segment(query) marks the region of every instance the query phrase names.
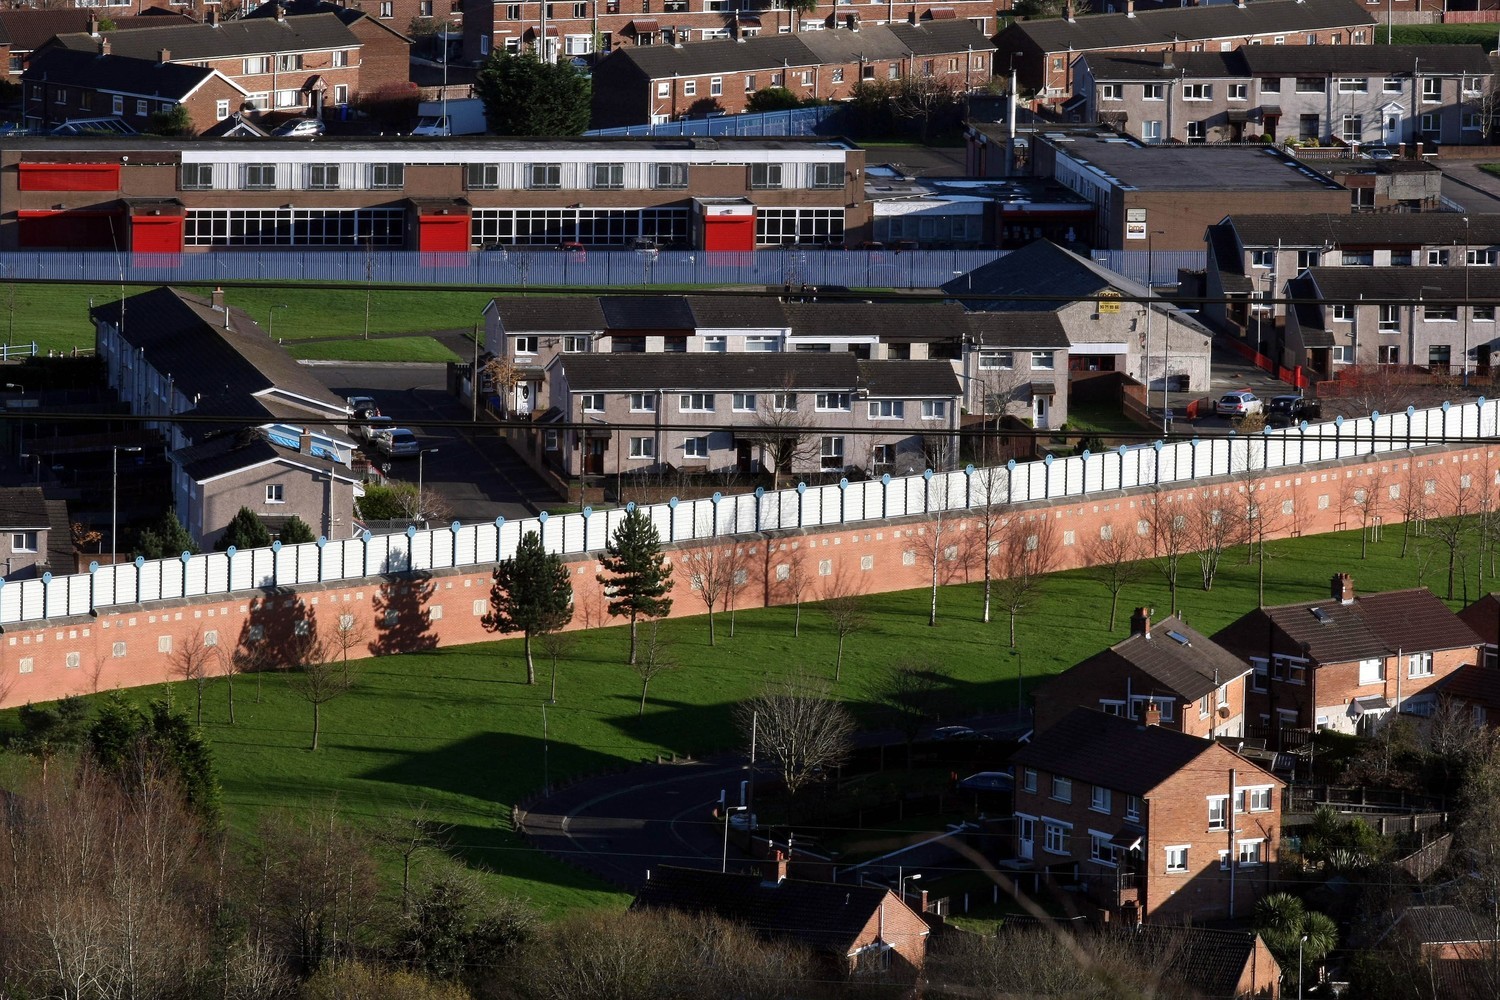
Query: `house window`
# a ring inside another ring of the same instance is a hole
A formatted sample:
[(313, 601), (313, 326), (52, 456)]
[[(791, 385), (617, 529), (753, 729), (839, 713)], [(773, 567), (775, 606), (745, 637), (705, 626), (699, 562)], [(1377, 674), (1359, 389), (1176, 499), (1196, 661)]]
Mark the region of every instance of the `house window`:
[(813, 165), (811, 186), (815, 189), (835, 189), (842, 188), (844, 179), (842, 163), (818, 163)]
[(1071, 802), (1072, 782), (1069, 778), (1054, 776), (1051, 782), (1051, 798), (1063, 802)]
[(276, 169), (274, 164), (247, 164), (244, 168), (244, 188), (249, 189), (272, 189), (276, 187)]
[(711, 335), (702, 338), (703, 346), (704, 353), (727, 353), (727, 337), (719, 335)]
[(277, 67), (279, 72), (292, 72), (302, 70), (302, 58), (301, 54), (291, 53), (293, 54), (282, 54), (277, 57)]
[(1050, 351), (1033, 351), (1031, 354), (1031, 369), (1053, 370), (1055, 366), (1054, 357), (1054, 353)]
[(872, 466), (877, 470), (888, 470), (894, 466), (895, 446), (890, 444), (877, 444), (872, 447)]
[(1022, 784), (1023, 790), (1028, 792), (1035, 793), (1037, 789), (1037, 773), (1035, 769), (1029, 768), (1023, 769)]
[(1227, 807), (1228, 795), (1208, 796), (1208, 831), (1221, 831), (1227, 829), (1228, 813)]
[(204, 190), (212, 187), (212, 164), (183, 164), (181, 168), (181, 187), (185, 190)]
[(685, 458), (705, 460), (709, 457), (709, 439), (706, 435), (684, 439), (684, 454)]
[(835, 67), (832, 71), (832, 75), (831, 82), (836, 85), (845, 83), (845, 72), (843, 67)]
[(1305, 94), (1321, 94), (1326, 92), (1326, 78), (1320, 77), (1296, 77), (1295, 82), (1295, 92)]
[(605, 408), (605, 394), (601, 393), (584, 393), (580, 395), (581, 403), (581, 407), (584, 412), (603, 412)]
[(394, 17), (394, 7), (393, 0), (381, 0), (379, 7), (379, 17), (383, 19), (389, 19)]
[(1166, 857), (1166, 871), (1170, 873), (1185, 873), (1188, 869), (1188, 845), (1165, 847)]
[(1044, 850), (1051, 854), (1064, 855), (1068, 854), (1068, 836), (1071, 828), (1069, 825), (1047, 819), (1044, 823)]
[(1272, 665), (1272, 677), (1293, 684), (1301, 685), (1305, 683), (1305, 677), (1306, 665), (1304, 661), (1294, 659), (1283, 654), (1277, 654)]
[(1362, 659), (1359, 664), (1359, 681), (1360, 685), (1378, 683), (1384, 681), (1384, 660), (1380, 658)]
[(734, 393), (732, 397), (732, 410), (738, 412), (751, 412), (755, 410), (756, 406), (756, 395), (753, 393)]
[(871, 400), (868, 405), (868, 414), (870, 419), (904, 419), (904, 402), (891, 400)]
[(1200, 83), (1183, 85), (1183, 100), (1188, 101), (1207, 101), (1212, 99), (1212, 84)]
[(1279, 94), (1281, 90), (1281, 79), (1278, 77), (1268, 77), (1261, 80), (1259, 86), (1261, 93), (1275, 93)]
[(679, 408), (681, 412), (714, 412), (714, 393), (682, 393), (680, 397)]
[(1091, 840), (1090, 858), (1095, 861), (1115, 868), (1119, 863), (1118, 850), (1112, 843), (1112, 835), (1090, 830)]
[(243, 59), (244, 75), (264, 75), (271, 73), (271, 56), (254, 56)]
[(844, 468), (844, 438), (840, 436), (823, 436), (820, 442), (820, 466), (826, 470), (835, 470)]
[(670, 82), (658, 82), (656, 90), (656, 95), (658, 99), (669, 99), (671, 95), (671, 86)]
[(798, 398), (796, 393), (776, 393), (773, 398), (773, 410), (776, 412), (787, 412), (795, 410), (798, 405)]
[(370, 165), (370, 189), (385, 190), (400, 190), (404, 185), (404, 163), (378, 163)]
[(1140, 817), (1139, 800), (1138, 796), (1134, 795), (1130, 795), (1126, 797), (1124, 809), (1124, 819), (1131, 821), (1138, 821)]
[(466, 167), (466, 189), (471, 190), (494, 190), (499, 188), (500, 175), (499, 164), (471, 164)]
[(1394, 304), (1383, 304), (1378, 307), (1378, 329), (1382, 332), (1398, 332), (1400, 328), (1400, 322), (1399, 307)]
[(753, 74), (744, 76), (744, 89), (746, 93), (753, 93), (757, 88), (757, 76)]
[(1297, 266), (1299, 271), (1307, 268), (1319, 266), (1321, 259), (1321, 252), (1314, 250), (1300, 250), (1297, 255)]
[(921, 405), (922, 409), (921, 417), (925, 420), (934, 420), (945, 419), (947, 414), (947, 405), (945, 401), (937, 400), (924, 400)]
[(710, 81), (710, 96), (721, 96), (723, 93), (723, 77), (713, 77)]
[(1353, 316), (1353, 306), (1349, 303), (1333, 303), (1330, 308), (1332, 320), (1336, 322), (1352, 322)]
[(284, 485), (277, 483), (275, 484), (267, 484), (265, 488), (265, 502), (269, 504), (280, 504), (285, 502), (284, 493)]
[(1402, 82), (1399, 78), (1387, 77), (1382, 80), (1382, 93), (1389, 94), (1400, 94), (1402, 91)]
[(1238, 862), (1241, 867), (1258, 866), (1262, 860), (1262, 852), (1263, 840), (1257, 840), (1239, 841), (1239, 849)]
[(564, 335), (563, 340), (563, 347), (564, 353), (589, 353), (591, 345), (591, 338), (586, 335)]
[(1440, 250), (1436, 249), (1431, 249), (1427, 251), (1427, 262), (1428, 266), (1447, 266), (1449, 259), (1448, 251), (1444, 249)]
[(1493, 249), (1472, 249), (1466, 251), (1466, 263), (1470, 265), (1491, 266), (1496, 265), (1497, 251)]
[(11, 548), (13, 552), (19, 552), (34, 553), (38, 551), (39, 542), (38, 532), (34, 531), (12, 532)]
[(1433, 676), (1433, 657), (1431, 652), (1409, 655), (1408, 660), (1408, 674), (1409, 678), (1428, 677)]
[(1495, 318), (1495, 306), (1491, 305), (1487, 306), (1474, 306), (1472, 317), (1474, 321), (1485, 322), (1493, 322)]
[(1335, 345), (1331, 350), (1331, 359), (1334, 363), (1345, 364), (1353, 363), (1354, 356), (1353, 347), (1348, 345)]
[[(215, 110), (216, 120), (222, 121), (228, 118), (230, 114), (230, 101), (226, 99), (216, 100)], [(122, 112), (118, 108), (114, 113), (118, 114)], [(115, 98), (115, 102), (119, 104), (119, 98)]]
[(1095, 785), (1092, 789), (1090, 810), (1107, 814), (1112, 811), (1112, 794), (1110, 789)]
[(1425, 77), (1422, 81), (1422, 103), (1437, 103), (1441, 101), (1441, 78)]
[(308, 188), (312, 190), (335, 190), (339, 188), (339, 164), (308, 164), (307, 182)]
[(979, 355), (979, 370), (1009, 370), (1013, 368), (1014, 361), (1013, 352), (1007, 351), (982, 350)]
[(544, 431), (544, 449), (548, 451), (555, 451), (559, 450), (559, 431), (552, 429)]
[(847, 411), (851, 410), (850, 393), (818, 393), (815, 397), (815, 411)]
[(750, 188), (755, 189), (778, 189), (782, 187), (782, 165), (777, 163), (750, 164)]
[(1337, 89), (1340, 94), (1368, 93), (1368, 78), (1338, 78), (1337, 83)]
[(1425, 134), (1436, 135), (1440, 133), (1439, 116), (1437, 113), (1422, 113), (1419, 120), (1420, 126), (1420, 131)]
[(1117, 83), (1104, 83), (1099, 85), (1099, 99), (1103, 101), (1118, 101), (1122, 100), (1122, 86)]
[(688, 188), (688, 166), (684, 164), (676, 164), (666, 163), (655, 165), (654, 174), (654, 188), (659, 189), (677, 190)]
[(539, 345), (539, 337), (535, 335), (526, 335), (514, 337), (514, 350), (516, 354), (533, 354), (537, 353)]
[(1147, 120), (1142, 122), (1141, 140), (1149, 144), (1161, 143), (1162, 138), (1162, 122), (1159, 120)]
[(696, 96), (696, 90), (697, 84), (695, 80), (685, 80), (683, 83), (683, 92), (684, 96), (691, 97)]
[(1143, 99), (1149, 101), (1160, 101), (1164, 100), (1164, 84), (1145, 84), (1143, 87)]
[(638, 412), (647, 413), (656, 411), (656, 397), (654, 393), (646, 392), (632, 392), (629, 397), (631, 412)]
[(538, 163), (528, 165), (528, 188), (536, 190), (544, 189), (548, 190), (559, 189), (561, 185), (561, 165), (556, 163)]
[[(350, 65), (349, 59), (350, 53), (348, 50), (337, 50), (332, 53), (332, 66), (336, 68), (344, 68)], [(425, 16), (431, 16), (430, 10)]]
[(1379, 345), (1377, 351), (1377, 364), (1383, 364), (1396, 365), (1400, 363), (1400, 351), (1399, 346), (1393, 345)]
[(1248, 85), (1243, 83), (1233, 83), (1228, 85), (1228, 99), (1231, 101), (1246, 101), (1248, 98)]
[[(135, 112), (136, 116), (143, 117), (149, 115), (149, 102), (139, 98), (135, 103)], [(62, 101), (57, 102), (62, 104)]]
[(1457, 320), (1457, 309), (1456, 305), (1428, 304), (1424, 306), (1423, 319), (1429, 322), (1437, 321), (1446, 322)]
[(1249, 812), (1261, 812), (1270, 811), (1272, 790), (1271, 786), (1258, 786), (1241, 790), (1241, 796), (1240, 811), (1244, 811), (1247, 804)]
[(1188, 143), (1201, 143), (1206, 141), (1206, 127), (1204, 121), (1190, 121), (1186, 123), (1186, 135)]
[(624, 163), (598, 163), (591, 166), (591, 188), (598, 190), (619, 190), (624, 188)]
[(1130, 718), (1139, 720), (1143, 718), (1146, 707), (1154, 703), (1160, 711), (1160, 717), (1163, 722), (1171, 722), (1174, 718), (1174, 703), (1169, 697), (1151, 696), (1132, 696), (1130, 707)]
[(630, 437), (629, 448), (629, 457), (633, 459), (651, 459), (655, 457), (655, 443), (654, 438), (647, 436)]
[(748, 353), (776, 353), (779, 345), (779, 338), (773, 335), (755, 335), (746, 337), (744, 343), (744, 350)]
[(1344, 141), (1353, 143), (1361, 140), (1363, 128), (1362, 115), (1352, 114), (1344, 114), (1341, 120), (1341, 135)]

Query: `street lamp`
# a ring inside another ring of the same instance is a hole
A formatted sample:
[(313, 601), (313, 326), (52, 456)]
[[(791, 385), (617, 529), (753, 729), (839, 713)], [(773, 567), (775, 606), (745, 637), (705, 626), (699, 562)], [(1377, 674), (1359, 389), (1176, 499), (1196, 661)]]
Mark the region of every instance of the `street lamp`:
[(275, 341), (274, 330), (274, 322), (276, 310), (289, 308), (287, 304), (275, 304), (270, 307), (268, 323), (268, 336), (270, 340)]
[(1463, 307), (1463, 367), (1462, 384), (1466, 390), (1469, 385), (1469, 315), (1471, 311), (1470, 299), (1470, 262), (1471, 258), (1470, 241), (1470, 221), (1468, 216), (1464, 216), (1463, 221), (1465, 228), (1464, 298)]
[(112, 446), (112, 493), (111, 542), (111, 567), (116, 563), (117, 555), (117, 519), (118, 497), (118, 453), (123, 450), (129, 453), (138, 453), (142, 451), (142, 447), (136, 446), (126, 447)]
[(1303, 951), (1305, 944), (1308, 940), (1308, 934), (1303, 934), (1300, 938), (1298, 952), (1298, 1000), (1302, 1000), (1303, 996)]
[(721, 859), (721, 873), (727, 873), (727, 853), (728, 835), (731, 814), (747, 811), (749, 807), (745, 805), (731, 806), (727, 805), (727, 795), (725, 791), (721, 791), (721, 799), (720, 806), (723, 816), (724, 825), (723, 844), (723, 851)]
[[(36, 485), (40, 485), (41, 458), (40, 454), (22, 452), (19, 457), (23, 460), (32, 459), (36, 459), (35, 478)], [(24, 464), (22, 472), (24, 473)]]
[(439, 448), (424, 448), (419, 451), (419, 474), (416, 516), (418, 520), (424, 520), (423, 515), (424, 500), (423, 497), (423, 476), (425, 455), (429, 453), (438, 453)]
[(902, 902), (905, 903), (907, 894), (905, 890), (905, 884), (910, 881), (920, 880), (922, 877), (922, 873), (914, 873), (914, 874), (900, 878), (898, 888), (898, 893)]
[[(24, 420), (18, 420), (17, 444), (18, 452), (24, 447)], [(24, 385), (12, 383), (4, 383), (6, 390), (19, 390), (23, 399), (25, 395), (25, 389)]]

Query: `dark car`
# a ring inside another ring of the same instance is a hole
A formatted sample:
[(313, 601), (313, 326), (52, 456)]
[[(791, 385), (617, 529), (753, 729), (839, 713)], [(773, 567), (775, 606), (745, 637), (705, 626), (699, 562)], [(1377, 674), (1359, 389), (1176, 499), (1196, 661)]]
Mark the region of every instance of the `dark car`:
[(1296, 395), (1289, 394), (1272, 397), (1267, 412), (1266, 425), (1272, 427), (1287, 427), (1296, 425), (1305, 420), (1316, 420), (1321, 418), (1321, 404), (1318, 400)]

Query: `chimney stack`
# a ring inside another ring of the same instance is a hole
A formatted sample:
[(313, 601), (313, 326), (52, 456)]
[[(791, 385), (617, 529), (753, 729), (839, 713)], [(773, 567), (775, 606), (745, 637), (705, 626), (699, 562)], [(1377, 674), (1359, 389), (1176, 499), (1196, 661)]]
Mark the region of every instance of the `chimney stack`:
[(215, 287), (211, 295), (211, 302), (213, 309), (221, 311), (225, 309), (225, 299), (223, 287)]
[(1174, 65), (1174, 55), (1173, 50), (1169, 49), (1163, 51), (1162, 55), (1163, 63), (1163, 67), (1170, 70)]
[(168, 63), (171, 58), (170, 50), (164, 48), (159, 50), (158, 58), (159, 63), (164, 64)]
[(1156, 701), (1153, 700), (1147, 703), (1144, 712), (1144, 722), (1147, 727), (1159, 727), (1161, 722), (1161, 710)]
[(303, 455), (312, 455), (312, 448), (313, 436), (311, 432), (307, 430), (303, 430), (299, 436), (299, 453)]
[(98, 43), (98, 53), (103, 56), (111, 55), (112, 47), (110, 39), (101, 37)]
[(219, 16), (217, 7), (210, 7), (207, 12), (205, 20), (210, 26), (219, 27)]
[(278, 22), (284, 22), (286, 15), (285, 7), (281, 2), (277, 2), (275, 6), (276, 18)]
[(1135, 0), (1126, 0), (1125, 9), (1126, 16), (1131, 18), (1135, 17)]
[(1344, 605), (1352, 604), (1355, 599), (1355, 593), (1351, 575), (1347, 573), (1337, 573), (1331, 577), (1331, 597)]
[(774, 855), (773, 861), (774, 865), (773, 875), (770, 881), (778, 885), (785, 881), (787, 877), (788, 867), (788, 863), (786, 855), (783, 851), (777, 850)]
[(1073, 4), (1073, 0), (1067, 0), (1064, 9), (1064, 15), (1067, 22), (1071, 23), (1075, 23), (1075, 14)]
[(98, 16), (91, 12), (88, 19), (88, 31), (90, 35), (97, 37), (100, 33), (100, 24)]
[(1154, 610), (1150, 607), (1136, 607), (1131, 619), (1130, 630), (1132, 636), (1142, 636), (1149, 640), (1151, 636), (1151, 616)]

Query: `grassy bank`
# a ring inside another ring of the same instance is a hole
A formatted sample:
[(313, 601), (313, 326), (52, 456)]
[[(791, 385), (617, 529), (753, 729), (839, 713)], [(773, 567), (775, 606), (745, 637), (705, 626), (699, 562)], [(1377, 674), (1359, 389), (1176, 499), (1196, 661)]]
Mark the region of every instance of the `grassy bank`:
[[(1495, 46), (1500, 25), (1488, 24), (1419, 24), (1401, 25), (1393, 25), (1391, 43), (1397, 45), (1466, 44), (1479, 44), (1491, 49)], [(1376, 27), (1375, 41), (1379, 44), (1387, 43), (1387, 27), (1382, 24)]]

